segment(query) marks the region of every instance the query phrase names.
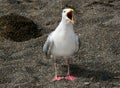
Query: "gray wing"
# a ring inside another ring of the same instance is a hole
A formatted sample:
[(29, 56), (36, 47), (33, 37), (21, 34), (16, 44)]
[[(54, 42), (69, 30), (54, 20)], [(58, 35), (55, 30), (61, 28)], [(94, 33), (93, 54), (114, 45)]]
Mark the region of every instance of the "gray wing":
[(76, 40), (75, 38), (76, 46), (75, 53), (77, 53), (79, 51), (81, 44), (80, 38), (77, 34), (76, 36)]
[(44, 52), (46, 56), (51, 54), (51, 51), (54, 43), (51, 35), (53, 34), (51, 33), (48, 37), (43, 47), (43, 52)]

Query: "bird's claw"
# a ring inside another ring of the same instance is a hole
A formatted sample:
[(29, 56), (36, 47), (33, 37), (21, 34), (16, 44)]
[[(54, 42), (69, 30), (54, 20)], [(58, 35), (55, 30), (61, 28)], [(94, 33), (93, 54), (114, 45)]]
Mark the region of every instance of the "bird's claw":
[(68, 75), (64, 78), (67, 80), (73, 81), (77, 79), (76, 77), (71, 75)]
[(65, 77), (55, 76), (52, 81), (59, 81), (63, 79)]

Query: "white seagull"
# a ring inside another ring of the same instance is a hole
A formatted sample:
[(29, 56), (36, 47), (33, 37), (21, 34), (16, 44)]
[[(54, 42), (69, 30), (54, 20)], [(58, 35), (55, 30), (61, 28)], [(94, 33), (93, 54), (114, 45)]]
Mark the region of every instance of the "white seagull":
[(57, 28), (51, 33), (49, 35), (43, 47), (43, 52), (47, 55), (52, 55), (55, 59), (55, 57), (59, 57), (63, 56), (62, 57), (67, 59), (68, 71), (66, 77), (62, 77), (58, 76), (57, 71), (57, 65), (56, 61), (54, 64), (55, 70), (55, 78), (54, 76), (53, 81), (60, 80), (64, 78), (68, 80), (74, 80), (77, 78), (74, 76), (70, 75), (70, 73), (69, 68), (70, 70), (69, 62), (69, 58), (75, 54), (77, 51), (78, 53), (78, 51), (80, 47), (80, 40), (79, 36), (76, 35), (73, 29), (74, 20), (73, 19), (73, 12), (74, 10), (70, 8), (67, 8), (63, 10), (62, 15), (62, 19)]

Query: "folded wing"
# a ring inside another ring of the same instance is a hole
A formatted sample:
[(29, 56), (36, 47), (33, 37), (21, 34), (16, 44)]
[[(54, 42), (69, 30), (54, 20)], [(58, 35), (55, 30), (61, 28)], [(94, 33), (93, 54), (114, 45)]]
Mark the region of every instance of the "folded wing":
[(77, 34), (76, 36), (75, 41), (76, 42), (76, 46), (75, 53), (77, 53), (79, 51), (81, 44), (80, 38)]
[(51, 54), (51, 51), (54, 44), (52, 37), (52, 32), (48, 37), (43, 47), (43, 51), (45, 54), (47, 56)]

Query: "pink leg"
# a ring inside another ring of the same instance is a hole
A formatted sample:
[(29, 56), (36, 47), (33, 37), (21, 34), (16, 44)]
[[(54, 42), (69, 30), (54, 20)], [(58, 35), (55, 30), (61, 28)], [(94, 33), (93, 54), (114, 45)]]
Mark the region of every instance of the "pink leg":
[(65, 77), (61, 77), (57, 75), (57, 63), (54, 63), (55, 71), (55, 76), (52, 81), (58, 81), (63, 79)]
[(67, 59), (68, 71), (66, 76), (65, 79), (73, 81), (77, 79), (75, 76), (70, 75), (70, 68), (69, 63), (70, 63), (69, 59)]

